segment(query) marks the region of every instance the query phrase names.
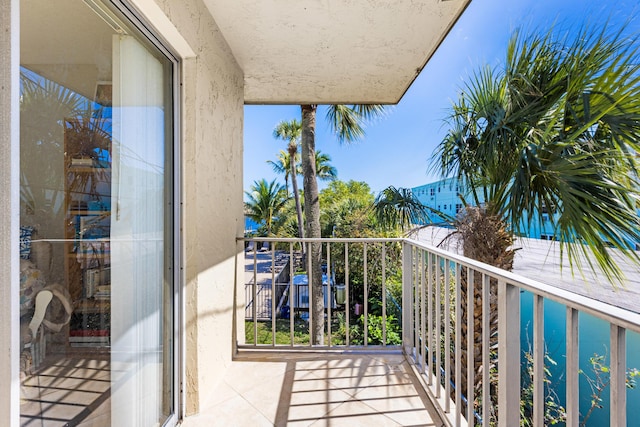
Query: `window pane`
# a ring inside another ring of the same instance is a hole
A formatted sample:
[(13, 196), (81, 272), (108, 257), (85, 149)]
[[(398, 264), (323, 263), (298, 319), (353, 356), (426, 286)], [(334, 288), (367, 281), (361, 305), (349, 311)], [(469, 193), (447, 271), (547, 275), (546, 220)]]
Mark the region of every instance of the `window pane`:
[(112, 6), (95, 1), (21, 1), (21, 259), (21, 421), (22, 425), (75, 424), (86, 422), (96, 426), (122, 425), (153, 426), (161, 424), (174, 412), (173, 359), (172, 211), (172, 112), (171, 85), (173, 64)]

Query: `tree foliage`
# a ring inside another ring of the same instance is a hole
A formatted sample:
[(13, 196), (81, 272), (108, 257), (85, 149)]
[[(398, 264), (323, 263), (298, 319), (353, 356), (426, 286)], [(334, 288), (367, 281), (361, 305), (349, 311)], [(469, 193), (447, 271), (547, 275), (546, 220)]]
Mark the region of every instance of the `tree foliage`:
[(245, 215), (254, 221), (265, 226), (267, 235), (271, 235), (273, 222), (285, 205), (288, 199), (284, 187), (281, 185), (277, 184), (275, 180), (268, 182), (264, 179), (254, 182), (250, 191), (245, 192), (247, 200), (245, 203)]
[[(302, 148), (302, 167), (304, 176), (305, 214), (306, 237), (316, 238), (321, 237), (319, 194), (317, 182), (315, 136), (317, 105), (306, 104), (301, 106), (302, 126), (301, 144)], [(327, 109), (327, 120), (340, 142), (352, 142), (364, 136), (364, 124), (382, 113), (384, 107), (380, 105), (330, 105)], [(323, 343), (324, 337), (323, 295), (319, 286), (311, 296), (311, 308), (315, 321), (311, 326), (313, 330), (313, 344)], [(311, 277), (314, 282), (321, 282), (321, 248), (319, 244), (312, 244), (310, 252), (311, 264)]]
[(451, 110), (447, 123), (450, 130), (435, 152), (436, 167), (443, 176), (455, 176), (470, 184), (477, 204), (479, 193), (483, 191), (487, 214), (503, 219), (514, 229), (521, 224), (530, 225), (536, 220), (542, 222), (544, 211), (556, 211), (549, 217), (560, 241), (562, 255), (567, 255), (572, 267), (587, 263), (592, 269), (597, 265), (609, 278), (622, 279), (620, 271), (615, 264), (608, 247), (615, 247), (636, 263), (640, 260), (637, 253), (628, 245), (627, 240), (640, 241), (640, 220), (635, 210), (640, 196), (636, 153), (640, 148), (640, 67), (637, 38), (625, 35), (624, 30), (614, 31), (606, 27), (600, 30), (584, 28), (573, 36), (559, 35), (552, 31), (527, 35), (517, 32), (509, 42), (504, 66), (499, 69), (482, 68), (471, 76)]
[(365, 182), (351, 180), (347, 182), (337, 180), (332, 182), (320, 192), (319, 198), (320, 206), (320, 220), (323, 237), (356, 237), (363, 229), (373, 227), (373, 219), (368, 211), (374, 198), (370, 188)]
[[(301, 124), (298, 120), (294, 119), (289, 121), (282, 121), (277, 124), (273, 132), (274, 138), (283, 140), (288, 143), (287, 148), (288, 160), (285, 155), (281, 160), (282, 166), (288, 166), (289, 170), (288, 174), (291, 179), (296, 210), (298, 229), (298, 237), (304, 238), (304, 230), (302, 216), (302, 208), (298, 189), (297, 174), (297, 165), (296, 160), (298, 157), (298, 145), (300, 141), (302, 128)], [(285, 179), (286, 182), (286, 174)]]

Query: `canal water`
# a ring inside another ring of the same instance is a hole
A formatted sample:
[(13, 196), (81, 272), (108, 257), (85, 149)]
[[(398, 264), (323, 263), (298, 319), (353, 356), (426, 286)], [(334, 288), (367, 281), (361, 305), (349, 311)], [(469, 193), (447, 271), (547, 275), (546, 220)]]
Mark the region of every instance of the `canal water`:
[[(579, 364), (582, 372), (579, 376), (580, 380), (580, 421), (591, 407), (592, 393), (586, 376), (596, 379), (590, 360), (595, 355), (606, 356), (604, 364), (607, 368), (610, 364), (610, 354), (609, 323), (588, 314), (579, 313)], [(546, 347), (549, 356), (556, 364), (547, 363), (551, 376), (551, 386), (557, 394), (559, 404), (565, 406), (565, 382), (564, 373), (566, 369), (566, 306), (546, 299), (544, 305), (544, 335)], [(533, 322), (533, 294), (522, 291), (521, 296), (521, 316), (522, 338), (521, 347), (523, 351), (532, 350)], [(587, 426), (609, 426), (610, 408), (609, 401), (610, 389), (608, 385), (601, 394), (601, 408), (594, 409), (587, 421)], [(640, 425), (640, 380), (634, 389), (627, 388), (627, 420), (629, 426)], [(640, 369), (640, 334), (627, 331), (626, 336), (627, 354), (627, 369), (635, 368)], [(607, 373), (602, 373), (602, 379), (606, 382), (610, 379)]]

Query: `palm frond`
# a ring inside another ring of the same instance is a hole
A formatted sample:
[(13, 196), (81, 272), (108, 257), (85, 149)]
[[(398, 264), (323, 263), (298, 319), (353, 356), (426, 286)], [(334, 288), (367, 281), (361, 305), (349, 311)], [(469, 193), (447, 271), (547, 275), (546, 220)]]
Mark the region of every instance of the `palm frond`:
[(624, 26), (613, 31), (606, 26), (596, 29), (584, 27), (575, 32), (558, 33), (556, 28), (544, 33), (536, 32), (527, 35), (517, 31), (508, 44), (506, 61), (502, 70), (483, 68), (476, 72), (465, 85), (447, 120), (449, 132), (434, 152), (431, 164), (444, 176), (454, 176), (465, 180), (476, 194), (482, 191), (491, 214), (508, 219), (511, 224), (529, 224), (541, 219), (544, 207), (555, 207), (557, 216), (548, 215), (553, 227), (561, 238), (562, 252), (578, 270), (584, 262), (591, 268), (598, 267), (614, 281), (622, 279), (610, 253), (610, 247), (617, 248), (630, 260), (640, 264), (640, 258), (629, 246), (629, 240), (640, 241), (640, 225), (636, 211), (639, 187), (637, 154), (640, 150), (640, 61), (638, 35), (626, 35)]
[(326, 118), (331, 128), (335, 133), (336, 136), (341, 143), (351, 143), (363, 138), (365, 134), (364, 127), (366, 123), (383, 114), (384, 110), (384, 106), (377, 104), (369, 104), (367, 105), (329, 105), (326, 114)]
[(433, 213), (440, 217), (446, 222), (451, 223), (453, 219), (438, 211), (424, 205), (412, 194), (411, 189), (390, 186), (381, 192), (376, 198), (372, 207), (375, 216), (378, 223), (383, 227), (389, 229), (399, 228), (406, 229), (414, 225), (431, 223), (430, 213)]

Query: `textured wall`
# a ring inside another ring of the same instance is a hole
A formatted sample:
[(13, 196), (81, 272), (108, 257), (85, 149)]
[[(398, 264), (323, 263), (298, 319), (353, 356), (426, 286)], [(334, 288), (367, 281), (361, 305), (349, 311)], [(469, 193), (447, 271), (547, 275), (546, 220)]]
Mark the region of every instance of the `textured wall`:
[(15, 249), (18, 245), (19, 221), (19, 181), (18, 177), (19, 159), (19, 124), (18, 83), (19, 37), (18, 0), (0, 1), (0, 192), (0, 416), (0, 425), (12, 427), (18, 425), (19, 403), (18, 369), (19, 313), (18, 253)]
[(231, 360), (233, 320), (232, 312), (235, 271), (236, 237), (243, 234), (242, 192), (243, 75), (213, 19), (200, 0), (157, 0), (158, 4), (197, 56), (183, 60), (182, 76), (184, 101), (182, 106), (183, 206), (183, 241), (185, 245), (185, 269), (186, 375), (184, 387), (186, 394), (187, 414), (195, 413), (215, 388)]

